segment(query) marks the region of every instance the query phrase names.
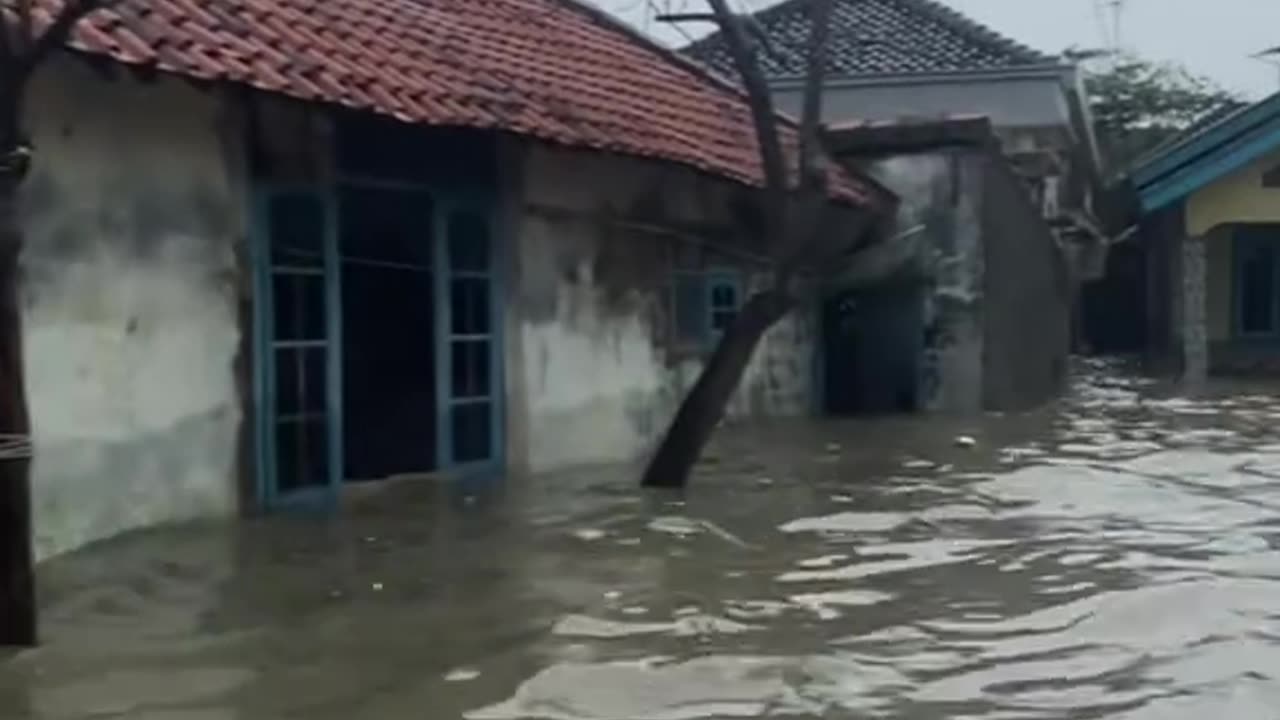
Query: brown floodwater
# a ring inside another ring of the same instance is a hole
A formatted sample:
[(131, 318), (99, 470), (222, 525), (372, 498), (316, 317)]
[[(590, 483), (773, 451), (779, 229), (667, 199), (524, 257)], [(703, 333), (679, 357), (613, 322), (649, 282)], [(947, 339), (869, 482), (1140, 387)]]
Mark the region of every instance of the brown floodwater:
[(1212, 385), (1192, 395), (1149, 384), (1097, 363), (1082, 367), (1069, 398), (1037, 413), (965, 419), (906, 418), (737, 428), (721, 434), (688, 494), (645, 493), (632, 487), (633, 469), (586, 470), (497, 486), (402, 483), (330, 517), (286, 517), (143, 532), (53, 561), (41, 567), (44, 647), (0, 661), (0, 718), (173, 720), (382, 719), (708, 720), (725, 718), (1126, 719), (1272, 718), (1280, 707), (1280, 402), (1272, 385)]

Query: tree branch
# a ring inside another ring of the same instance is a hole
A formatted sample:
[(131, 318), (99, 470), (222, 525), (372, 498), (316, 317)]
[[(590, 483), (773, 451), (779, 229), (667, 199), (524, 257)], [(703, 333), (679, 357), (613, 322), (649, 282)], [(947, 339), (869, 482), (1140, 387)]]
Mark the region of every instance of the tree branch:
[(92, 13), (114, 3), (118, 0), (66, 0), (50, 24), (39, 36), (32, 39), (28, 50), (21, 55), (18, 76), (23, 79), (50, 54), (67, 42), (76, 23)]
[(809, 7), (810, 18), (809, 55), (803, 97), (803, 110), (800, 132), (800, 181), (813, 191), (826, 191), (826, 172), (824, 152), (820, 138), (823, 106), (823, 83), (826, 71), (831, 20), (833, 11), (833, 0), (811, 0)]
[(15, 56), (25, 51), (32, 41), (34, 22), (34, 0), (18, 0), (18, 7), (17, 26), (14, 46)]
[(708, 0), (723, 34), (729, 51), (745, 87), (760, 150), (766, 192), (769, 197), (771, 233), (779, 233), (785, 214), (785, 198), (788, 187), (788, 173), (778, 129), (778, 121), (767, 82), (752, 48), (742, 19), (729, 8), (728, 0)]
[[(10, 21), (3, 8), (0, 6), (0, 77), (6, 73), (5, 68), (11, 65), (14, 59), (15, 55), (12, 49), (10, 38), (11, 26)], [(13, 25), (18, 25), (16, 17)]]

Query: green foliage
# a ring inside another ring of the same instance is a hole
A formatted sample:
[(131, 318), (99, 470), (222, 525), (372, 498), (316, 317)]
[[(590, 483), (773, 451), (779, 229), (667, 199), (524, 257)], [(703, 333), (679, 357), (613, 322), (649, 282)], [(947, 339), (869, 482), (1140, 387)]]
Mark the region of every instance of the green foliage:
[(1131, 55), (1120, 57), (1086, 74), (1086, 83), (1099, 142), (1111, 168), (1124, 171), (1143, 155), (1199, 122), (1242, 104), (1238, 97), (1204, 78), (1196, 76), (1177, 65), (1155, 63)]

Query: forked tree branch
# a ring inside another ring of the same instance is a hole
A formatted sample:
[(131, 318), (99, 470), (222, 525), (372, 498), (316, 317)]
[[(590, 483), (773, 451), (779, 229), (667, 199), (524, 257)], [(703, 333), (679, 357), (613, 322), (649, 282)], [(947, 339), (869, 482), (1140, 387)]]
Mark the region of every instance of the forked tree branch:
[(3, 4), (4, 12), (0, 14), (0, 55), (7, 67), (3, 73), (11, 84), (20, 87), (31, 73), (52, 53), (68, 41), (76, 24), (93, 12), (117, 3), (119, 0), (65, 0), (53, 15), (52, 20), (43, 30), (36, 33), (36, 0), (9, 0)]
[(826, 72), (831, 23), (834, 4), (833, 0), (810, 0), (809, 7), (810, 23), (808, 63), (803, 93), (803, 107), (800, 131), (800, 181), (808, 190), (825, 193), (827, 171), (821, 138), (824, 80)]
[(743, 19), (731, 10), (727, 0), (708, 0), (734, 63), (740, 74), (746, 92), (759, 147), (770, 214), (770, 234), (779, 232), (785, 213), (785, 199), (788, 189), (788, 174), (778, 127), (778, 121), (769, 87), (747, 34)]
[[(22, 72), (28, 74), (54, 51), (65, 44), (76, 24), (90, 14), (111, 4), (115, 4), (118, 0), (66, 0), (47, 28), (37, 37), (33, 38), (30, 47), (22, 56)], [(29, 28), (33, 19), (28, 9), (26, 21)], [(29, 7), (31, 3), (27, 0), (25, 4)]]

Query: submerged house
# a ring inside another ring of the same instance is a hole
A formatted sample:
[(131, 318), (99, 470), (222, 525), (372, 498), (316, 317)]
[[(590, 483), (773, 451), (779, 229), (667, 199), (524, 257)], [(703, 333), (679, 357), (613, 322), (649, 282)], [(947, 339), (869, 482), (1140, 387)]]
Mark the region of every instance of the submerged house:
[[(748, 108), (734, 88), (573, 0), (506, 0), (424, 3), (417, 0), (242, 0), (194, 5), (157, 0), (117, 6), (81, 23), (67, 51), (37, 76), (27, 109), (37, 160), (22, 196), (24, 351), (36, 454), (32, 472), (37, 553), (43, 558), (132, 527), (332, 500), (344, 482), (420, 473), (541, 472), (573, 464), (631, 459), (651, 448), (724, 325), (767, 265), (754, 241), (753, 186), (762, 180)], [(764, 341), (730, 410), (733, 417), (807, 414), (817, 406), (817, 307), (786, 318)], [(891, 195), (868, 179), (833, 170), (833, 197), (847, 221), (838, 232), (853, 246)]]
[[(932, 0), (834, 0), (823, 108), (841, 162), (851, 169), (871, 175), (901, 198), (894, 233), (915, 239), (918, 251), (890, 285), (836, 294), (827, 311), (829, 365), (825, 398), (839, 413), (1005, 410), (1037, 405), (1057, 395), (1065, 379), (1078, 289), (1105, 245), (1092, 218), (1092, 194), (1100, 162), (1078, 67), (1025, 47)], [(753, 15), (761, 61), (779, 107), (799, 112), (809, 54), (811, 0), (788, 0)], [(686, 47), (685, 52), (731, 78), (737, 73), (723, 36), (717, 33)]]
[[(823, 111), (832, 126), (853, 122), (916, 122), (978, 116), (988, 118), (1004, 154), (1027, 185), (1045, 217), (1064, 241), (1092, 242), (1092, 191), (1099, 175), (1100, 160), (1082, 74), (1076, 64), (1033, 50), (934, 0), (834, 0)], [(762, 65), (780, 109), (799, 113), (808, 58), (810, 0), (787, 0), (753, 15), (756, 31), (766, 39), (760, 53)], [(688, 46), (683, 52), (731, 77), (736, 73), (724, 37), (717, 32)]]
[(1280, 94), (1250, 105), (1214, 115), (1145, 158), (1128, 177), (1141, 205), (1137, 237), (1146, 272), (1131, 305), (1142, 312), (1147, 355), (1155, 369), (1171, 370), (1195, 379), (1209, 374), (1270, 373), (1280, 372)]
[(1062, 249), (1049, 224), (1004, 155), (989, 120), (978, 117), (931, 121), (853, 123), (831, 129), (828, 146), (838, 161), (893, 188), (900, 198), (888, 232), (901, 240), (885, 247), (896, 268), (875, 282), (833, 291), (824, 308), (824, 349), (828, 370), (824, 395), (831, 413), (848, 414), (921, 410), (968, 413), (1027, 409), (1055, 397), (1065, 384), (1070, 349), (1073, 258)]

